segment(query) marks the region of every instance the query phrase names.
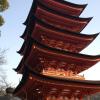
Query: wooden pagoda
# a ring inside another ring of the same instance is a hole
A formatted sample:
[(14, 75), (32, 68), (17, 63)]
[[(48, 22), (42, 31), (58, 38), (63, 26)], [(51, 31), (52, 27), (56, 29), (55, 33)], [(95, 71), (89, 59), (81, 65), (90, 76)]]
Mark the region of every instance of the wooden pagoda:
[(74, 4), (63, 0), (34, 0), (31, 9), (27, 18), (25, 22), (26, 28), (22, 36), (20, 37), (24, 39), (24, 42), (21, 48), (21, 49), (17, 52), (23, 56), (23, 57), (17, 68), (14, 70), (18, 73), (22, 74), (23, 76), (21, 81), (17, 87), (14, 92), (14, 95), (18, 96), (24, 100), (83, 100), (84, 96), (88, 96), (97, 92), (100, 92), (100, 81), (95, 81), (85, 80), (85, 77), (77, 74), (85, 70), (86, 70), (91, 67), (95, 64), (100, 61), (100, 55), (94, 55), (96, 56), (82, 54), (78, 53), (81, 51), (93, 41), (98, 35), (99, 34), (88, 35), (79, 33), (85, 28), (85, 27), (89, 22), (92, 18), (80, 18), (79, 16), (85, 8), (87, 6), (85, 5)]

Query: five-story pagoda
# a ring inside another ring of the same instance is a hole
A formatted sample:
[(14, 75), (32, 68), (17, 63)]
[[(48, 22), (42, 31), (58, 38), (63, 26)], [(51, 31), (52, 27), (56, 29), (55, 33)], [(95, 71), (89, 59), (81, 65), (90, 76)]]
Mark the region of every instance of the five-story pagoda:
[(79, 33), (86, 27), (86, 26), (92, 18), (83, 18), (79, 17), (79, 16), (85, 8), (87, 6), (85, 5), (74, 4), (63, 0), (34, 0), (31, 9), (27, 18), (25, 22), (26, 28), (22, 36), (20, 37), (24, 39), (24, 42), (21, 48), (21, 49), (17, 52), (23, 56), (23, 57), (20, 63), (16, 69), (15, 69), (17, 73), (23, 74), (23, 77), (20, 83), (15, 90), (14, 94), (26, 100), (78, 100), (82, 100), (84, 96), (88, 96), (97, 92), (100, 92), (100, 81), (93, 81), (85, 80), (84, 76), (77, 75), (81, 72), (91, 67), (95, 64), (100, 61), (100, 56), (98, 55), (94, 56), (81, 54), (79, 52), (82, 50), (92, 42), (98, 35), (99, 34), (88, 35)]

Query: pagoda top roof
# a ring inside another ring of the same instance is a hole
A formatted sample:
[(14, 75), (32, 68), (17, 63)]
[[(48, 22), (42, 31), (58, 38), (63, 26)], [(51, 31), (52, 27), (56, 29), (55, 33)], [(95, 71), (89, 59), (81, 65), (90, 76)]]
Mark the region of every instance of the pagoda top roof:
[[(37, 0), (38, 4), (37, 2), (37, 6), (39, 4), (44, 6), (48, 9), (51, 9), (55, 11), (56, 12), (58, 12), (66, 15), (67, 13), (67, 15), (78, 16), (80, 15), (87, 5), (88, 4), (84, 4), (80, 5), (82, 4), (77, 4), (66, 1), (52, 0), (47, 0), (49, 1), (43, 0), (41, 3), (41, 0)], [(56, 9), (59, 8), (61, 9)]]
[[(56, 12), (50, 9), (47, 10), (46, 7), (40, 5), (38, 6), (37, 7), (36, 11), (34, 15), (39, 19), (40, 19), (45, 22), (56, 27), (61, 28), (65, 30), (68, 30), (76, 32), (81, 32), (84, 28), (89, 22), (92, 18), (93, 17), (87, 18), (82, 18), (68, 15), (66, 16), (63, 15), (58, 13), (59, 12)], [(34, 21), (34, 18), (33, 19)]]
[[(53, 0), (54, 1), (58, 2), (66, 5), (73, 6), (73, 7), (82, 8), (82, 7), (85, 7), (87, 4), (76, 4), (68, 1), (65, 1), (65, 0)], [(51, 0), (52, 1), (52, 0)]]
[(62, 14), (66, 14), (64, 15), (68, 14), (74, 16), (79, 16), (85, 8), (87, 4), (82, 5), (78, 4), (76, 4), (66, 1), (52, 0), (41, 0), (43, 1), (39, 0), (34, 0), (32, 5), (28, 16), (24, 24), (27, 24), (29, 20), (32, 15), (33, 12), (34, 14), (35, 9), (38, 4), (41, 4), (47, 7), (47, 8), (51, 8), (53, 10), (57, 12), (60, 12)]
[[(70, 14), (66, 13), (62, 13), (54, 10), (50, 8), (45, 5), (40, 4), (42, 3), (37, 3), (39, 4), (37, 5), (35, 10), (37, 10), (39, 8), (40, 8), (48, 12), (55, 14), (59, 16), (62, 16), (66, 18), (66, 17), (79, 20), (85, 20), (89, 18), (83, 18), (79, 16), (74, 16)], [(91, 18), (93, 17), (88, 17)], [(35, 12), (36, 12), (37, 11), (35, 11)]]
[[(81, 54), (74, 53), (62, 50), (60, 50), (50, 47), (47, 46), (37, 42), (38, 41), (33, 40), (32, 43), (33, 41), (33, 46), (29, 55), (26, 62), (24, 63), (28, 66), (29, 66), (30, 69), (34, 70), (34, 67), (32, 66), (35, 66), (39, 68), (38, 65), (39, 67), (39, 61), (41, 66), (41, 62), (44, 62), (43, 64), (44, 68), (45, 68), (49, 67), (44, 65), (46, 65), (45, 62), (49, 62), (47, 63), (50, 65), (48, 66), (54, 67), (57, 68), (55, 69), (62, 68), (66, 70), (70, 70), (69, 69), (73, 71), (74, 72), (80, 73), (81, 72), (88, 69), (89, 68), (95, 64), (100, 61), (100, 55), (93, 56)], [(51, 66), (51, 64), (52, 61), (56, 62), (54, 63), (55, 64)], [(64, 66), (62, 65), (64, 62)], [(60, 66), (55, 66), (57, 65), (58, 65)], [(35, 55), (35, 59), (34, 57)]]
[(93, 94), (100, 91), (100, 81), (96, 81), (84, 80), (68, 79), (66, 77), (66, 79), (54, 77), (42, 75), (43, 74), (39, 74), (33, 71), (26, 69), (29, 70), (25, 73), (24, 74), (22, 80), (16, 89), (14, 93), (14, 94), (18, 96), (23, 92), (24, 94), (25, 90), (24, 92), (22, 91), (26, 89), (28, 90), (31, 85), (32, 90), (30, 91), (35, 91), (35, 93), (37, 89), (41, 91), (41, 93), (51, 94), (50, 93), (50, 92), (57, 89), (57, 91), (67, 90), (65, 92), (69, 93), (73, 91), (73, 92), (78, 91), (79, 95), (83, 96), (82, 95), (83, 92), (85, 94), (83, 95), (88, 95)]

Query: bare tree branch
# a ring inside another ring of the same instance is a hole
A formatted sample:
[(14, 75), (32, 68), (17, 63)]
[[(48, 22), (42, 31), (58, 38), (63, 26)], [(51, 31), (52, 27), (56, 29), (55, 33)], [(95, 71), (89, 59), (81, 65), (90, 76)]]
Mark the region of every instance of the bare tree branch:
[(2, 65), (6, 63), (5, 56), (4, 57), (6, 50), (0, 50), (0, 65)]

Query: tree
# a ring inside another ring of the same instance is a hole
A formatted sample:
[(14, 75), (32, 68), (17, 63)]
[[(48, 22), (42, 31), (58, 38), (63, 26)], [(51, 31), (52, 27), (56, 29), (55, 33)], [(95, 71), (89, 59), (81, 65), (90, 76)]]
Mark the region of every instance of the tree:
[(1, 95), (5, 95), (5, 89), (11, 86), (12, 84), (7, 82), (7, 78), (5, 70), (1, 67), (1, 65), (2, 65), (6, 63), (5, 54), (6, 50), (0, 50), (0, 97)]
[(7, 63), (6, 62), (4, 55), (6, 50), (0, 50), (0, 65), (5, 64), (3, 63)]
[(0, 14), (0, 25), (1, 27), (4, 23), (4, 20), (2, 16)]
[[(3, 67), (0, 67), (0, 95), (3, 95), (5, 92), (4, 91), (9, 85), (6, 79), (7, 78), (6, 75), (5, 71), (1, 68)], [(6, 63), (5, 56), (4, 57), (5, 51), (6, 50), (0, 50), (0, 65), (2, 65)]]
[[(0, 0), (0, 12), (2, 12), (6, 10), (7, 8), (8, 10), (9, 4), (7, 0), (6, 0)], [(0, 14), (0, 25), (1, 27), (4, 23), (4, 20), (2, 16)]]
[(7, 8), (8, 10), (9, 4), (7, 0), (0, 0), (0, 12), (5, 11)]
[[(3, 91), (8, 87), (9, 87), (9, 85), (6, 79), (7, 77), (6, 78), (6, 73), (4, 71), (1, 67), (1, 65), (5, 64), (6, 62), (4, 54), (5, 54), (5, 50), (1, 50), (0, 48), (0, 95), (2, 95), (6, 92)], [(7, 0), (0, 0), (0, 13), (4, 12), (7, 8), (8, 10), (9, 4)], [(4, 20), (1, 14), (0, 17), (0, 25), (1, 27), (4, 23)], [(0, 35), (1, 35), (1, 34), (0, 33)]]
[(4, 95), (5, 94), (5, 90), (8, 86), (9, 88), (9, 85), (6, 79), (6, 75), (4, 71), (4, 69), (3, 71), (1, 67), (0, 69), (0, 95)]

